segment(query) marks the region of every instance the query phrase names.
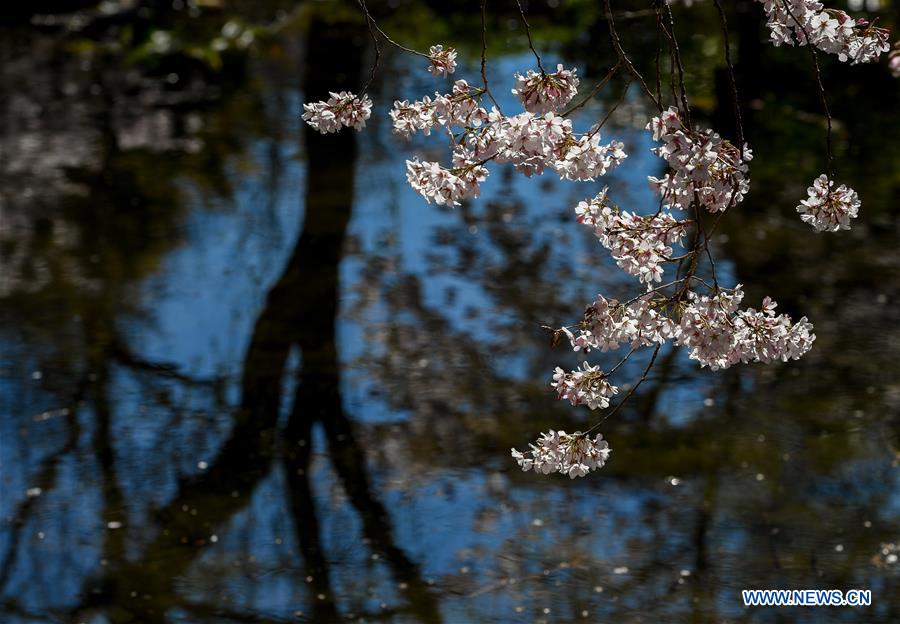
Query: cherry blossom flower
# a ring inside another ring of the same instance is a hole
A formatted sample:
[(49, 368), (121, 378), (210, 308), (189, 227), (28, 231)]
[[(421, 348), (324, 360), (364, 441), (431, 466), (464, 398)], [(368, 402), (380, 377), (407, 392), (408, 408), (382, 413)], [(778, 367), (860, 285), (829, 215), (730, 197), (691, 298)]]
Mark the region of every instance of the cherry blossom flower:
[(439, 163), (419, 160), (406, 161), (407, 171), (407, 179), (412, 188), (421, 194), (428, 203), (434, 202), (439, 205), (458, 205), (462, 200), (478, 197), (480, 190), (480, 183), (486, 179), (489, 174), (488, 170), (476, 161), (472, 161), (468, 155), (458, 151), (454, 156), (454, 167), (450, 169), (442, 167)]
[(358, 131), (365, 127), (365, 121), (371, 116), (372, 100), (365, 94), (361, 97), (346, 91), (338, 92), (331, 92), (328, 100), (303, 105), (305, 111), (302, 115), (302, 119), (321, 133), (325, 134), (338, 131), (343, 127), (351, 127)]
[(521, 452), (513, 448), (511, 454), (523, 471), (532, 471), (542, 474), (558, 473), (566, 475), (571, 478), (582, 477), (593, 471), (603, 467), (608, 459), (611, 452), (608, 443), (599, 433), (592, 438), (588, 433), (576, 432), (568, 435), (565, 431), (551, 431), (543, 433), (534, 444), (530, 444), (530, 450)]
[(844, 185), (834, 188), (834, 182), (828, 179), (827, 175), (822, 174), (813, 182), (813, 186), (808, 188), (808, 198), (801, 201), (796, 210), (801, 214), (801, 220), (812, 225), (817, 232), (826, 231), (832, 232), (850, 229), (850, 219), (857, 218), (861, 203), (855, 190)]
[(571, 372), (566, 372), (560, 367), (556, 368), (551, 387), (555, 387), (559, 400), (568, 400), (574, 406), (585, 404), (592, 410), (608, 407), (610, 398), (618, 392), (618, 388), (608, 383), (608, 375), (597, 366), (592, 366), (584, 362), (581, 369), (577, 369)]
[(394, 132), (408, 137), (415, 132), (421, 130), (426, 135), (430, 134), (432, 128), (437, 124), (449, 128), (457, 126), (478, 128), (488, 118), (488, 112), (479, 106), (477, 98), (484, 91), (470, 86), (465, 80), (457, 80), (449, 94), (435, 93), (434, 100), (426, 95), (421, 101), (395, 101), (390, 114), (392, 119)]
[(567, 336), (574, 351), (585, 351), (597, 350), (604, 352), (617, 349), (623, 344), (628, 344), (634, 348), (656, 344), (662, 344), (676, 336), (677, 325), (658, 310), (668, 301), (663, 297), (655, 297), (652, 292), (622, 304), (615, 299), (608, 299), (600, 295), (586, 310), (575, 334), (567, 328), (560, 329)]
[(712, 370), (725, 369), (737, 363), (756, 361), (765, 363), (798, 359), (810, 349), (816, 336), (812, 333), (813, 326), (804, 317), (794, 324), (788, 315), (775, 315), (776, 303), (767, 297), (764, 301), (762, 311), (751, 310), (737, 311), (743, 296), (742, 286), (738, 285), (733, 290), (720, 290), (712, 296), (688, 293), (688, 302), (682, 312), (675, 343), (689, 348), (689, 356)]
[(430, 47), (429, 56), (431, 62), (428, 69), (435, 77), (440, 76), (447, 76), (454, 73), (457, 65), (456, 61), (457, 53), (455, 49), (451, 47), (444, 49), (442, 45), (435, 45)]
[(644, 283), (660, 282), (663, 274), (662, 263), (672, 256), (672, 244), (680, 243), (686, 232), (686, 223), (677, 220), (667, 211), (655, 215), (641, 216), (609, 206), (607, 194), (609, 189), (605, 188), (591, 200), (580, 202), (576, 209), (577, 221), (592, 228), (603, 246), (610, 250), (619, 267), (629, 274), (637, 277)]
[(716, 133), (710, 130), (688, 130), (683, 124), (678, 112), (673, 106), (658, 116), (654, 117), (646, 127), (652, 134), (654, 140), (663, 142), (662, 146), (651, 150), (667, 162), (671, 170), (661, 179), (650, 176), (651, 185), (661, 194), (665, 207), (687, 210), (696, 198), (702, 206), (712, 213), (722, 211), (740, 202), (749, 190), (749, 182), (746, 175), (748, 170), (746, 163), (752, 159), (752, 152), (746, 147), (742, 150), (724, 140)]
[(518, 97), (526, 111), (537, 114), (561, 110), (577, 93), (578, 80), (575, 69), (570, 70), (564, 69), (563, 65), (559, 64), (555, 73), (536, 72), (529, 69), (525, 76), (515, 73), (516, 85), (511, 92)]
[(853, 64), (872, 62), (889, 49), (887, 30), (873, 26), (864, 20), (855, 20), (842, 10), (825, 9), (823, 4), (817, 0), (758, 0), (763, 4), (773, 45), (804, 45), (811, 44), (824, 52), (837, 55), (839, 60)]

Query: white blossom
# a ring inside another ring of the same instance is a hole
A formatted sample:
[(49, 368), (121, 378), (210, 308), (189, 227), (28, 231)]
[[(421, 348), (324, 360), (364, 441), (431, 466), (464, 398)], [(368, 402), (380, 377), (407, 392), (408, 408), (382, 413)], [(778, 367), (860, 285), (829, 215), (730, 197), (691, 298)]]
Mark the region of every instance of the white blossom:
[(600, 295), (586, 310), (576, 333), (566, 328), (562, 328), (563, 333), (567, 336), (574, 351), (585, 351), (597, 350), (604, 352), (617, 349), (623, 344), (628, 344), (634, 348), (656, 344), (662, 344), (676, 336), (677, 324), (659, 311), (660, 304), (665, 303), (665, 298), (655, 298), (651, 292), (627, 303), (620, 303), (615, 299), (608, 299)]
[(816, 336), (812, 333), (813, 327), (804, 316), (795, 324), (787, 314), (775, 315), (776, 303), (768, 298), (764, 299), (761, 312), (751, 309), (737, 311), (744, 294), (740, 284), (731, 290), (720, 290), (712, 296), (688, 293), (688, 302), (682, 311), (675, 343), (688, 347), (690, 357), (714, 370), (727, 368), (737, 363), (756, 361), (765, 363), (798, 359), (810, 349)]
[(530, 450), (521, 452), (513, 448), (511, 454), (523, 471), (533, 471), (542, 474), (558, 473), (566, 475), (571, 478), (582, 477), (595, 470), (603, 467), (611, 452), (607, 441), (598, 433), (593, 438), (587, 433), (576, 432), (568, 435), (565, 431), (551, 431), (543, 433), (534, 444), (530, 444)]
[(302, 119), (315, 129), (324, 134), (338, 131), (343, 127), (351, 127), (358, 131), (365, 127), (365, 122), (371, 115), (372, 102), (368, 95), (358, 96), (349, 92), (344, 91), (340, 92), (330, 92), (328, 100), (303, 105), (305, 111), (302, 115)]
[(561, 367), (556, 368), (551, 387), (555, 387), (559, 400), (567, 400), (574, 406), (585, 404), (592, 410), (608, 407), (610, 398), (618, 392), (618, 388), (608, 383), (608, 375), (601, 370), (599, 366), (592, 366), (584, 362), (581, 369), (577, 369), (571, 372), (566, 372)]
[(873, 61), (889, 49), (887, 30), (873, 26), (863, 19), (855, 20), (842, 10), (825, 9), (823, 4), (817, 0), (758, 0), (763, 4), (773, 45), (812, 45), (824, 52), (837, 55), (839, 60), (855, 64)]
[(644, 283), (660, 282), (663, 274), (662, 263), (672, 256), (672, 244), (680, 243), (686, 232), (686, 223), (677, 220), (666, 210), (654, 215), (642, 216), (612, 207), (608, 201), (608, 189), (604, 188), (594, 199), (580, 202), (576, 208), (577, 221), (592, 228), (603, 246), (610, 250), (619, 267), (629, 274), (637, 277)]
[(525, 76), (515, 73), (516, 85), (511, 92), (518, 97), (526, 111), (538, 114), (561, 110), (577, 93), (578, 80), (575, 69), (570, 70), (564, 69), (563, 65), (559, 64), (555, 73), (536, 72), (529, 69)]
[(430, 63), (428, 69), (435, 77), (440, 76), (447, 76), (454, 73), (457, 65), (456, 61), (457, 53), (455, 49), (451, 47), (444, 49), (442, 45), (435, 45), (430, 47), (429, 53)]
[(419, 129), (427, 136), (436, 124), (449, 128), (456, 126), (476, 128), (487, 120), (488, 114), (486, 110), (480, 107), (477, 98), (483, 91), (472, 87), (464, 80), (456, 80), (449, 95), (436, 92), (433, 99), (427, 96), (421, 100), (410, 102), (406, 100), (394, 102), (390, 115), (392, 119), (394, 132), (408, 137)]
[(417, 159), (406, 161), (407, 179), (412, 188), (422, 195), (428, 203), (434, 202), (439, 205), (458, 205), (462, 200), (478, 197), (480, 190), (480, 183), (486, 179), (489, 173), (483, 165), (470, 159), (470, 155), (458, 151), (454, 156), (454, 167), (450, 169), (442, 167), (439, 163), (427, 161), (422, 162)]
[(801, 220), (812, 225), (817, 232), (826, 231), (832, 232), (850, 229), (850, 219), (857, 218), (861, 203), (855, 190), (844, 185), (834, 188), (834, 182), (828, 179), (827, 175), (821, 174), (807, 190), (808, 198), (801, 201), (796, 210), (801, 214)]
[(663, 142), (662, 146), (651, 150), (667, 162), (671, 171), (662, 178), (648, 177), (652, 186), (661, 194), (665, 207), (687, 210), (696, 199), (704, 208), (713, 213), (726, 210), (740, 202), (749, 190), (746, 162), (752, 160), (752, 152), (746, 147), (742, 150), (724, 140), (716, 133), (710, 130), (688, 130), (683, 124), (678, 112), (673, 106), (653, 119), (645, 128), (651, 131), (654, 140)]

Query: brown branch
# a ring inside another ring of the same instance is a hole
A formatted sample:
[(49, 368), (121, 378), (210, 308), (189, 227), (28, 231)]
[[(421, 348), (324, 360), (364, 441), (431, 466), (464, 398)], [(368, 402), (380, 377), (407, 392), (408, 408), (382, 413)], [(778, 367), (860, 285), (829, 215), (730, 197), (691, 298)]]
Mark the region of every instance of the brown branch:
[(657, 107), (659, 111), (663, 110), (659, 100), (654, 95), (641, 74), (634, 66), (628, 57), (623, 48), (616, 29), (611, 7), (610, 0), (604, 0), (604, 5), (609, 27), (610, 34), (613, 44), (614, 49), (619, 59), (625, 66), (628, 70), (641, 85), (644, 91)]

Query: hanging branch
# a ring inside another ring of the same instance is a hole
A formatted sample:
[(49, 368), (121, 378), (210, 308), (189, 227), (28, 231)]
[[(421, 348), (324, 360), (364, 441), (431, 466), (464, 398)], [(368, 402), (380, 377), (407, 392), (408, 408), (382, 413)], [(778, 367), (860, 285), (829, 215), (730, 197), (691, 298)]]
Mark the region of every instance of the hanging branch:
[(534, 46), (529, 25), (523, 8), (521, 4), (520, 0), (515, 0), (517, 5), (521, 20), (525, 28), (529, 46), (536, 60), (542, 76), (544, 76), (546, 73), (542, 64), (541, 58)]
[(832, 118), (827, 100), (827, 96), (823, 82), (817, 52), (809, 34), (804, 24), (799, 21), (793, 14), (786, 0), (782, 0), (785, 8), (788, 14), (800, 28), (806, 40), (806, 44), (812, 56), (816, 79), (820, 97), (827, 124), (826, 139), (827, 166), (828, 176), (828, 180), (834, 180), (833, 155), (832, 144)]
[(738, 145), (740, 152), (741, 159), (743, 159), (745, 142), (739, 96), (736, 81), (733, 63), (731, 58), (730, 41), (726, 16), (720, 0), (714, 0), (714, 4), (718, 12), (721, 21), (724, 45), (724, 51), (730, 83), (734, 114), (735, 116)]
[(496, 107), (500, 112), (500, 106), (489, 88), (486, 69), (487, 61), (486, 6), (486, 0), (481, 0), (480, 4), (481, 12), (482, 43), (481, 58), (481, 74), (483, 86), (485, 92)]
[(604, 5), (611, 37), (614, 49), (619, 59), (639, 83), (643, 90), (654, 103), (659, 111), (663, 110), (661, 103), (654, 95), (646, 83), (643, 77), (634, 66), (623, 49), (615, 25), (615, 21), (611, 9), (610, 0), (604, 0)]

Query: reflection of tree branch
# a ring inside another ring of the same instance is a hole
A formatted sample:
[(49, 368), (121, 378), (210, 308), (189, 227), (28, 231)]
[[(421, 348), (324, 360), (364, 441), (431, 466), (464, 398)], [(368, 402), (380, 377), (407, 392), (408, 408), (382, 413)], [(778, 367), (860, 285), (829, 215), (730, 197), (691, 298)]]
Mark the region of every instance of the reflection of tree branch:
[(304, 395), (307, 387), (301, 383), (296, 392), (293, 410), (286, 433), (287, 443), (284, 460), (284, 465), (291, 511), (293, 515), (298, 544), (305, 564), (305, 573), (315, 597), (311, 600), (314, 621), (331, 622), (340, 620), (330, 583), (329, 567), (322, 548), (317, 514), (309, 477), (309, 470), (312, 446), (311, 439), (312, 419), (303, 417), (303, 413), (309, 414), (309, 410), (299, 407), (307, 405)]
[(115, 335), (111, 348), (110, 356), (117, 364), (137, 371), (150, 373), (166, 379), (170, 379), (185, 385), (207, 387), (211, 388), (218, 392), (223, 390), (224, 380), (219, 377), (205, 379), (188, 375), (179, 371), (177, 365), (169, 363), (155, 362), (144, 359), (133, 352), (119, 337)]
[(23, 528), (27, 525), (29, 517), (37, 507), (38, 503), (51, 489), (56, 481), (59, 463), (62, 458), (77, 447), (80, 431), (77, 416), (77, 406), (83, 397), (87, 382), (83, 381), (78, 386), (71, 402), (72, 407), (66, 411), (66, 419), (68, 432), (65, 442), (61, 448), (47, 457), (44, 465), (33, 482), (34, 486), (40, 488), (42, 495), (35, 497), (27, 496), (10, 516), (12, 528), (8, 539), (9, 547), (0, 560), (0, 591), (6, 586), (15, 562)]

